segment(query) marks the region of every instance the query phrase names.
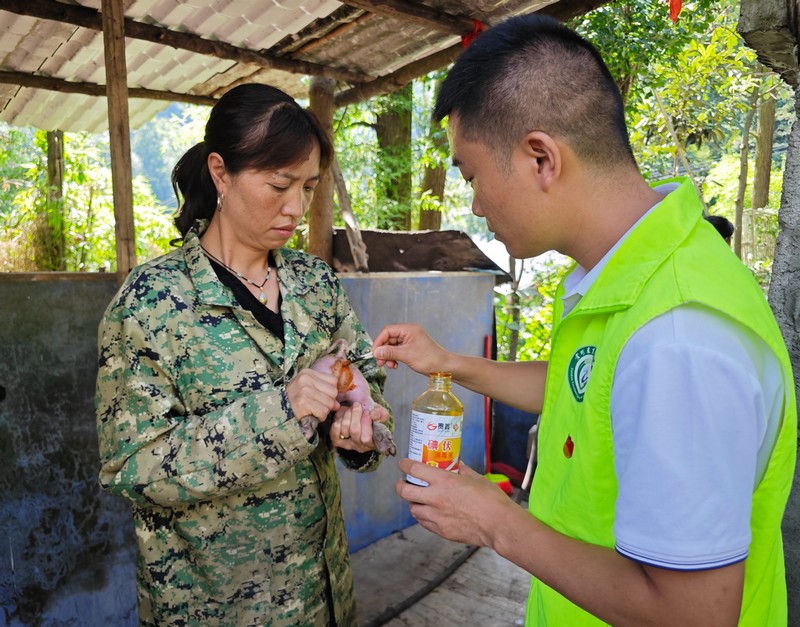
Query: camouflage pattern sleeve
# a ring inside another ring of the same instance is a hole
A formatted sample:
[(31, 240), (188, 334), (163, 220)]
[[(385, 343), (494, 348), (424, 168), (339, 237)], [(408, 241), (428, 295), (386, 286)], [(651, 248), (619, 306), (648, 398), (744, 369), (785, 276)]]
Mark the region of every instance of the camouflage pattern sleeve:
[[(97, 392), (97, 405), (102, 467), (101, 482), (108, 490), (136, 501), (147, 501), (165, 505), (206, 499), (252, 487), (279, 476), (300, 459), (307, 458), (317, 443), (305, 439), (289, 407), (284, 388), (271, 388), (241, 395), (229, 403), (201, 414), (189, 412), (169, 375), (159, 361), (160, 349), (135, 317), (121, 307), (111, 309), (101, 325), (100, 358)], [(185, 372), (201, 381), (208, 377), (205, 363), (193, 372)]]
[[(372, 340), (357, 317), (340, 282), (333, 275), (334, 288), (336, 296), (336, 319), (339, 325), (333, 335), (333, 340), (344, 338), (348, 344), (348, 356), (354, 358), (372, 350)], [(389, 429), (393, 431), (393, 416), (391, 408), (382, 395), (386, 377), (385, 370), (377, 366), (377, 362), (373, 359), (358, 362), (358, 367), (369, 384), (370, 388), (370, 394), (374, 402), (386, 408), (389, 414), (389, 419), (386, 424)], [(336, 449), (341, 460), (348, 469), (364, 472), (375, 471), (384, 457), (376, 452), (365, 454), (360, 454), (340, 449)]]
[(319, 442), (316, 436), (309, 442), (303, 435), (280, 382), (286, 377), (281, 343), (235, 303), (231, 294), (218, 280), (204, 257), (191, 248), (178, 250), (137, 270), (128, 280), (106, 312), (99, 330), (99, 365), (96, 400), (101, 463), (100, 483), (108, 490), (136, 501), (166, 505), (209, 499), (276, 480), (301, 459), (306, 461)]

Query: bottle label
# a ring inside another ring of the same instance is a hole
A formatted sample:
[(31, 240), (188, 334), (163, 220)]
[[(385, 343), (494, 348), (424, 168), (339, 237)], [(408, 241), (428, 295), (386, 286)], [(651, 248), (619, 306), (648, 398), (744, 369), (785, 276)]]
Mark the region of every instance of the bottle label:
[[(412, 411), (410, 430), (409, 449), (409, 458), (418, 461), (453, 472), (458, 472), (460, 455), (463, 414), (453, 416), (431, 414), (416, 411)], [(407, 474), (407, 481), (422, 486), (427, 486), (428, 483)]]

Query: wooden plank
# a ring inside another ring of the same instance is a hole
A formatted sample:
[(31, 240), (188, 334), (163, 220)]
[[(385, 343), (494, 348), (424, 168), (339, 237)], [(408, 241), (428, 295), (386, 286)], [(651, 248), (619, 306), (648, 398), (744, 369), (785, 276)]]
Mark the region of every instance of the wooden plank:
[(132, 176), (126, 59), (125, 52), (124, 9), (122, 0), (102, 0), (101, 6), (103, 27), (109, 127), (109, 134), (115, 221), (117, 272), (118, 282), (121, 284), (136, 264), (136, 258), (133, 207)]
[[(431, 627), (504, 627), (523, 624), (531, 575), (487, 548), (477, 549), (443, 539), (416, 524), (377, 541), (351, 556), (356, 591), (358, 624), (362, 627)], [(517, 491), (514, 499), (521, 507), (526, 508), (527, 493)]]
[(431, 593), (384, 624), (388, 627), (423, 627), (429, 625), (460, 627), (470, 626), (481, 627), (504, 627), (524, 624), (526, 601), (531, 578), (526, 572), (500, 557), (490, 549), (482, 548), (476, 552), (451, 576)]
[(473, 549), (462, 544), (446, 541), (416, 524), (401, 531), (375, 542), (351, 556), (356, 591), (358, 618), (358, 625), (366, 626), (382, 624), (377, 618), (392, 613), (392, 609), (399, 609), (443, 574), (447, 574), (453, 564), (469, 554)]

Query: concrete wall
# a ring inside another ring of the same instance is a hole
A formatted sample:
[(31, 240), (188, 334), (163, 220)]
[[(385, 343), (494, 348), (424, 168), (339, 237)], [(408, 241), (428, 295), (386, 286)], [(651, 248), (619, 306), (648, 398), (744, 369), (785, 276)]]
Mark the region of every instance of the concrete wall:
[[(0, 274), (0, 481), (0, 627), (23, 625), (111, 625), (123, 627), (136, 625), (133, 529), (127, 502), (101, 492), (97, 484), (98, 459), (93, 402), (96, 371), (96, 330), (103, 311), (117, 289), (113, 275), (76, 274), (20, 275)], [(491, 333), (493, 276), (475, 273), (346, 275), (342, 280), (357, 312), (370, 333), (375, 335), (386, 322), (419, 321), (446, 347), (477, 355), (482, 353), (484, 334)], [(389, 459), (375, 474), (342, 473), (344, 508), (353, 551), (413, 522), (404, 503), (394, 495), (393, 484), (400, 475), (395, 459)], [(426, 379), (403, 368), (390, 372), (385, 394), (396, 414), (399, 456), (407, 453), (409, 403), (426, 388)], [(481, 470), (484, 446), (482, 398), (460, 389), (455, 390), (465, 405), (465, 462)]]
[(126, 626), (136, 625), (133, 528), (127, 503), (101, 492), (96, 478), (99, 465), (93, 406), (97, 354), (95, 334), (103, 310), (116, 291), (113, 276), (91, 275), (62, 280), (14, 280), (13, 274), (0, 277), (0, 431), (0, 625), (65, 624)]

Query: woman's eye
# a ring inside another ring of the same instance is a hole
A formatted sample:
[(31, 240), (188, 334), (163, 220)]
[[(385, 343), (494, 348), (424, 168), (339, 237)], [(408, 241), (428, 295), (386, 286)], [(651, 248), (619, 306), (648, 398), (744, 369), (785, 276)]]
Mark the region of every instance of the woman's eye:
[(287, 187), (281, 187), (273, 184), (272, 187), (279, 192), (284, 192), (289, 188)]
[(315, 186), (305, 186), (304, 189), (307, 193), (313, 193), (315, 190)]

